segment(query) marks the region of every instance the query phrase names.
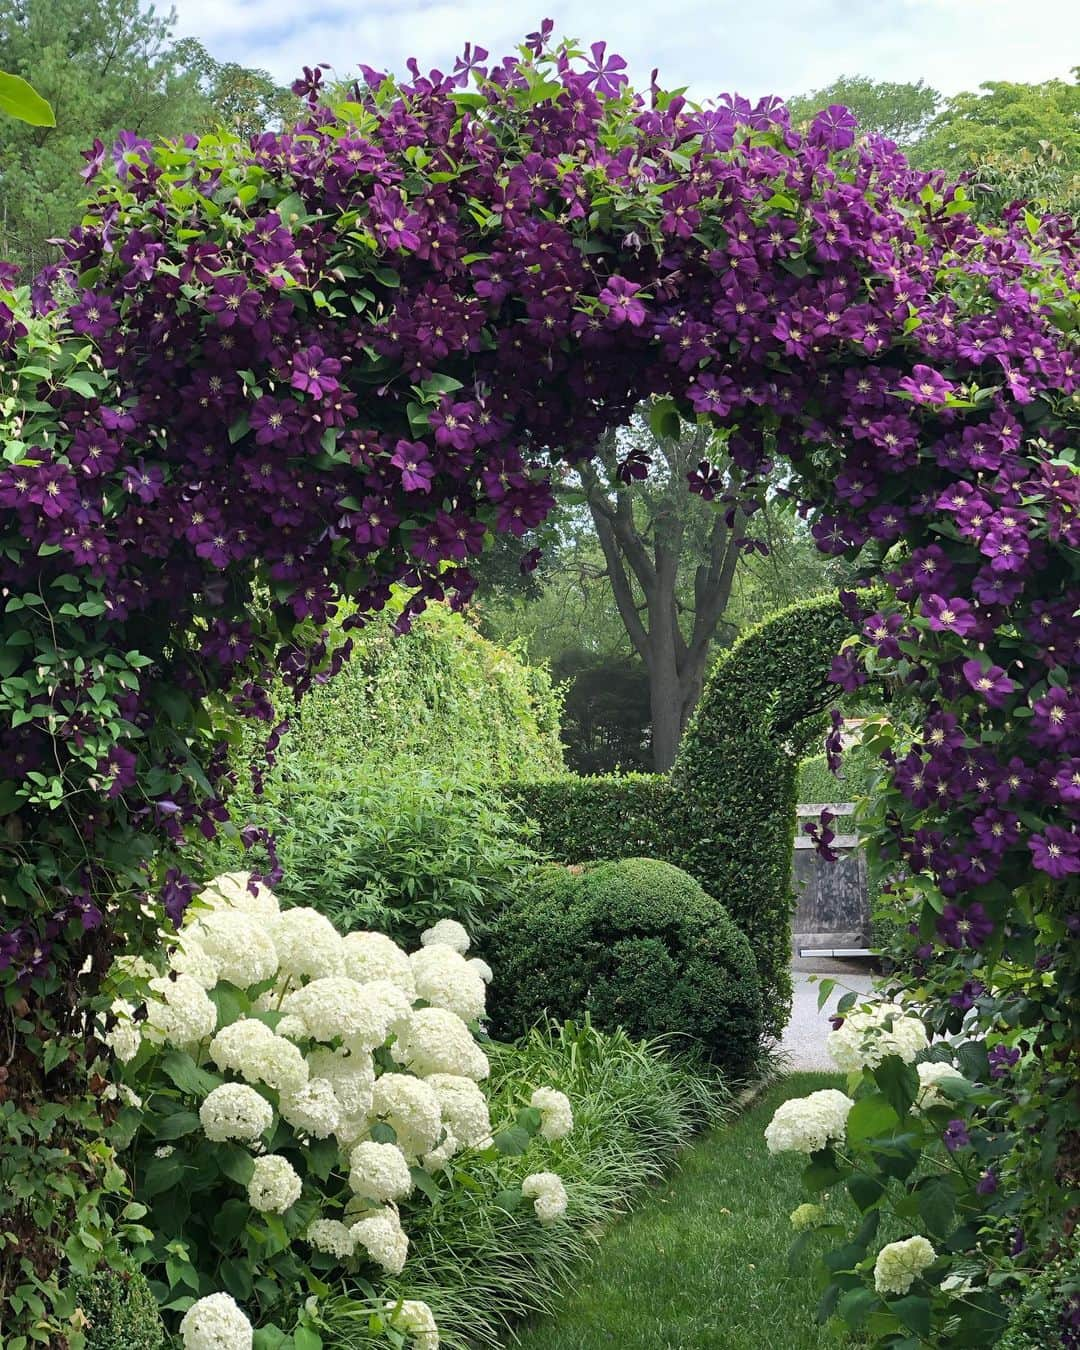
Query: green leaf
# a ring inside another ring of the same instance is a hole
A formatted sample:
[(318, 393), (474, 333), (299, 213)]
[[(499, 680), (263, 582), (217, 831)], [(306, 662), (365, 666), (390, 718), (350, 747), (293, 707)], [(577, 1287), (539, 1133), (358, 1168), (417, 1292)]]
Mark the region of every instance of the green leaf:
[(220, 982), (207, 994), (218, 1010), (217, 1029), (219, 1030), (239, 1020), (249, 1009), (250, 1001), (244, 992), (227, 982)]
[(246, 1186), (250, 1181), (254, 1172), (254, 1160), (250, 1153), (238, 1145), (225, 1143), (214, 1150), (214, 1157), (221, 1172), (239, 1185)]
[(250, 1298), (253, 1287), (253, 1282), (250, 1266), (247, 1261), (234, 1258), (227, 1258), (220, 1263), (218, 1274), (227, 1292), (242, 1304)]
[(155, 1139), (163, 1141), (174, 1140), (182, 1137), (196, 1130), (200, 1125), (199, 1116), (193, 1112), (185, 1111), (180, 1111), (163, 1119), (155, 1129), (154, 1134)]
[(893, 1130), (900, 1121), (897, 1112), (883, 1094), (875, 1093), (857, 1100), (849, 1113), (847, 1120), (847, 1138), (850, 1144), (855, 1144), (877, 1137)]
[(169, 1079), (183, 1092), (189, 1095), (201, 1098), (207, 1095), (224, 1081), (221, 1077), (199, 1067), (190, 1055), (178, 1050), (173, 1050), (166, 1053), (160, 1060), (160, 1067)]
[(905, 1327), (924, 1338), (929, 1336), (931, 1325), (931, 1306), (929, 1298), (913, 1295), (909, 1295), (888, 1304), (890, 1311), (894, 1313)]
[(232, 1197), (225, 1201), (214, 1217), (211, 1224), (212, 1230), (219, 1247), (227, 1249), (243, 1230), (251, 1215), (251, 1208), (247, 1201)]
[(836, 980), (827, 978), (820, 981), (817, 1000), (817, 1009), (821, 1011), (836, 986)]
[(313, 1140), (308, 1146), (307, 1150), (308, 1166), (317, 1178), (324, 1181), (328, 1179), (332, 1170), (338, 1162), (339, 1148), (335, 1138), (330, 1138), (319, 1140)]
[(659, 439), (677, 439), (681, 431), (681, 420), (676, 405), (672, 399), (658, 399), (652, 404), (649, 414), (649, 425), (653, 435)]
[(956, 1212), (956, 1199), (954, 1190), (950, 1182), (945, 1177), (933, 1177), (922, 1183), (917, 1192), (919, 1214), (929, 1234), (944, 1239), (951, 1233), (955, 1224)]
[(440, 1194), (440, 1188), (437, 1182), (430, 1174), (420, 1167), (410, 1167), (410, 1173), (415, 1187), (424, 1193), (429, 1199), (436, 1200)]
[(495, 1206), (508, 1212), (512, 1212), (520, 1206), (524, 1197), (520, 1188), (509, 1188), (499, 1191), (494, 1198)]
[(917, 1071), (913, 1065), (907, 1064), (897, 1056), (889, 1056), (872, 1072), (878, 1087), (901, 1118), (907, 1114), (916, 1099), (919, 1089), (919, 1081)]
[(838, 1314), (849, 1328), (856, 1329), (863, 1325), (869, 1315), (880, 1303), (878, 1296), (871, 1290), (865, 1287), (858, 1287), (848, 1291), (841, 1296), (838, 1306)]
[(321, 1337), (310, 1327), (298, 1326), (293, 1333), (293, 1339), (295, 1350), (322, 1350), (323, 1343)]
[(252, 1344), (254, 1350), (279, 1350), (287, 1339), (285, 1333), (276, 1326), (271, 1324), (255, 1329)]
[(865, 1212), (878, 1204), (885, 1193), (885, 1187), (879, 1180), (864, 1173), (855, 1173), (847, 1179), (847, 1188), (860, 1211)]
[(515, 1125), (494, 1135), (493, 1142), (498, 1151), (507, 1156), (521, 1156), (527, 1151), (531, 1141), (528, 1131)]
[(802, 1181), (805, 1188), (812, 1193), (817, 1193), (846, 1178), (851, 1170), (839, 1164), (831, 1147), (814, 1154), (802, 1173)]
[(54, 127), (56, 123), (52, 107), (28, 82), (16, 75), (0, 72), (0, 112), (34, 126)]
[(143, 1182), (138, 1191), (143, 1200), (150, 1198), (179, 1184), (185, 1168), (185, 1159), (183, 1153), (175, 1152), (167, 1156), (151, 1158), (147, 1166)]
[(516, 1124), (531, 1136), (535, 1136), (539, 1132), (542, 1122), (542, 1113), (535, 1107), (526, 1107), (518, 1111), (515, 1118)]
[(371, 1139), (378, 1143), (385, 1143), (396, 1144), (397, 1140), (396, 1132), (392, 1126), (385, 1122), (377, 1122), (371, 1126), (369, 1131)]

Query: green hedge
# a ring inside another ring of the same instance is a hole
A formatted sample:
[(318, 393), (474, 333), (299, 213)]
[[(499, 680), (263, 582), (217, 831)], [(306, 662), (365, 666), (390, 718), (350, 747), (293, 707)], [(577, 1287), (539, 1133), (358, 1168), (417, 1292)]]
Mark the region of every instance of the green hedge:
[(558, 1020), (588, 1015), (601, 1031), (622, 1028), (634, 1038), (678, 1037), (680, 1048), (698, 1050), (732, 1077), (743, 1075), (760, 1056), (763, 1025), (761, 994), (754, 956), (746, 939), (722, 907), (685, 872), (664, 862), (643, 857), (571, 867), (548, 865), (537, 869), (511, 906), (497, 917), (483, 947), (495, 973), (488, 998), (493, 1034), (513, 1038), (548, 1015)]
[(635, 776), (512, 783), (505, 791), (539, 825), (538, 849), (563, 863), (641, 855), (663, 859), (687, 871), (722, 904), (749, 939), (757, 961), (768, 1033), (779, 1036), (789, 1015), (791, 999), (791, 863), (799, 762), (825, 725), (823, 713), (836, 694), (825, 678), (832, 660), (851, 628), (835, 596), (823, 596), (786, 608), (744, 634), (714, 666), (670, 777)]

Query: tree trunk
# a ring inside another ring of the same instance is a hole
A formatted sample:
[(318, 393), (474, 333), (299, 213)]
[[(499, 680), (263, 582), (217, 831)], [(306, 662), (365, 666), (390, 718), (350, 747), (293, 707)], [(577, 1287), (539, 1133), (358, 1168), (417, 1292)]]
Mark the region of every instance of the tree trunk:
[(683, 705), (677, 672), (672, 667), (661, 672), (654, 668), (650, 668), (649, 688), (651, 725), (651, 746), (654, 772), (667, 773), (674, 763), (680, 743), (683, 723)]

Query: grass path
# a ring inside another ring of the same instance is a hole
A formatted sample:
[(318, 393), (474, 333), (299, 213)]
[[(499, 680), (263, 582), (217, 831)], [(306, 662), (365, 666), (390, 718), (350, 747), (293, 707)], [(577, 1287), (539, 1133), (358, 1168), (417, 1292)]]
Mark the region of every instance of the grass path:
[(842, 1079), (828, 1073), (798, 1073), (779, 1082), (730, 1127), (711, 1133), (684, 1155), (681, 1171), (674, 1173), (641, 1210), (622, 1221), (604, 1235), (594, 1264), (584, 1272), (577, 1290), (566, 1297), (556, 1318), (538, 1320), (521, 1330), (521, 1350), (761, 1350), (830, 1350), (850, 1343), (813, 1322), (817, 1295), (808, 1274), (789, 1274), (786, 1253), (792, 1239), (789, 1214), (803, 1198), (799, 1183), (800, 1159), (768, 1155), (762, 1133), (780, 1101), (824, 1087), (843, 1087)]

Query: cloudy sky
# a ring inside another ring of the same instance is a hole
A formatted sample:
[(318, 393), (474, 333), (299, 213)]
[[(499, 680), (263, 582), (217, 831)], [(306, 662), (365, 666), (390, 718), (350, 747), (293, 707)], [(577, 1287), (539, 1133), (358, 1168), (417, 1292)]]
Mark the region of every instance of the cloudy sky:
[(425, 67), (448, 68), (467, 40), (503, 56), (546, 16), (555, 19), (557, 32), (591, 42), (600, 39), (629, 59), (636, 83), (645, 80), (655, 65), (666, 88), (686, 85), (699, 100), (727, 90), (748, 95), (789, 94), (822, 86), (842, 74), (867, 74), (879, 79), (923, 80), (948, 93), (972, 87), (987, 79), (1034, 81), (1067, 74), (1080, 60), (1080, 0), (528, 0), (234, 0), (175, 0), (179, 35), (199, 37), (215, 57), (264, 67), (285, 81), (304, 64), (329, 61), (341, 75), (353, 72), (357, 61), (398, 72), (411, 54)]

